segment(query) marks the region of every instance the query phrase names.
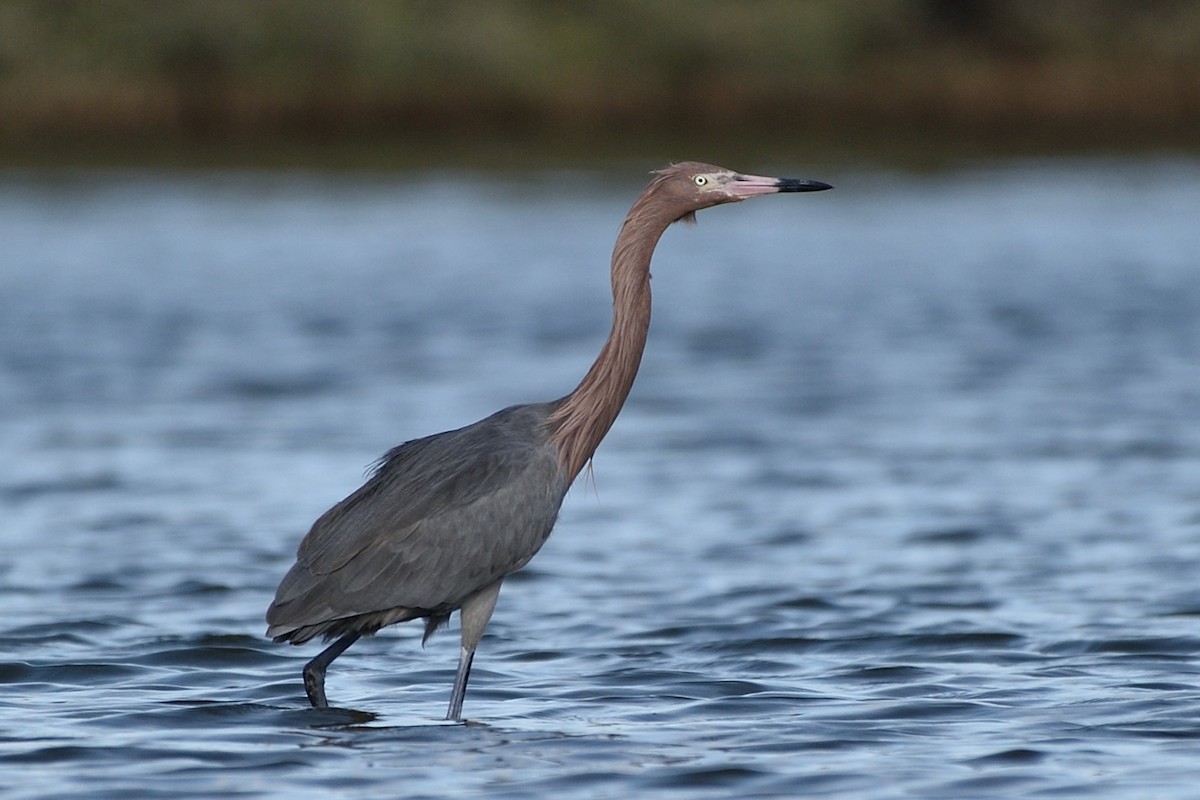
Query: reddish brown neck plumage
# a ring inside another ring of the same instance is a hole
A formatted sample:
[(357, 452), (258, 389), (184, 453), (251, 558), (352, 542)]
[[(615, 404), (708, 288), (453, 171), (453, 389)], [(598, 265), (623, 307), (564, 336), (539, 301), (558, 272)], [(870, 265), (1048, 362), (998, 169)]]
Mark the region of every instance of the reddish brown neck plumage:
[(620, 412), (636, 377), (647, 338), (651, 312), (650, 263), (654, 249), (665, 228), (679, 216), (661, 202), (652, 202), (658, 181), (654, 181), (633, 205), (623, 224), (614, 249), (612, 264), (613, 319), (611, 332), (599, 355), (579, 385), (560, 401), (551, 418), (560, 461), (570, 480), (574, 479), (586, 464)]

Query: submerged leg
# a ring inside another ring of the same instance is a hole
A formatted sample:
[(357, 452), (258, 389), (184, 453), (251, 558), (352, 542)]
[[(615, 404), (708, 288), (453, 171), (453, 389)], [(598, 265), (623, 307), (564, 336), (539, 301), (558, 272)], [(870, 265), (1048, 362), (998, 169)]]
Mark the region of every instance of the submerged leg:
[(329, 664), (360, 638), (360, 633), (350, 633), (341, 637), (305, 665), (303, 672), (303, 676), (306, 693), (311, 704), (315, 708), (328, 708), (324, 687), (325, 673)]
[(501, 584), (497, 581), (466, 599), (461, 606), (460, 616), (462, 645), (459, 662), (446, 719), (456, 721), (461, 720), (461, 713), (472, 662), (477, 645), (494, 610)]

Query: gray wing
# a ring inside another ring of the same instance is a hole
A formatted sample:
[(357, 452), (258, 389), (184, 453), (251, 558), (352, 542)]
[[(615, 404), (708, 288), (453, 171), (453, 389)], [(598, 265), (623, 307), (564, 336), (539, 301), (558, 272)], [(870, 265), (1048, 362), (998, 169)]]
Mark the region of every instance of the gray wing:
[(413, 610), (412, 616), (454, 610), (465, 597), (526, 564), (548, 537), (568, 486), (546, 427), (549, 405), (512, 406), (468, 427), (409, 442), (390, 451), (367, 483), (318, 519), (299, 547), (297, 561), (282, 582), (267, 615), (269, 636), (279, 637), (297, 629), (347, 617), (399, 609)]

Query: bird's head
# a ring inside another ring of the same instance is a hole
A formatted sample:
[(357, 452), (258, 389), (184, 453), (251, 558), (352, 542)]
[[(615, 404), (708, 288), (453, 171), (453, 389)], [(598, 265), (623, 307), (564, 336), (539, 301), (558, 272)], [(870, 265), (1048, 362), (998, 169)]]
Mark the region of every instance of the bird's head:
[(657, 171), (653, 185), (654, 193), (675, 217), (676, 221), (694, 222), (695, 211), (721, 204), (735, 202), (760, 195), (784, 192), (805, 192), (832, 189), (831, 185), (813, 180), (767, 177), (743, 174), (717, 166), (696, 162), (681, 162)]

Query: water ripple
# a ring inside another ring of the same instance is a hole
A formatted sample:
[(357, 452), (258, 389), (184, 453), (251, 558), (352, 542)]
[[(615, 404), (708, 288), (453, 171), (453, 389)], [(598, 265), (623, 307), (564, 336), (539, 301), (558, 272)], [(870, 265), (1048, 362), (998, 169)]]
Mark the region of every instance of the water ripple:
[[(358, 484), (371, 461), (395, 441), (462, 424), (511, 402), (555, 396), (573, 386), (605, 335), (609, 297), (603, 257), (632, 187), (596, 182), (587, 196), (563, 203), (562, 177), (193, 175), (0, 176), (0, 239), (17, 268), (0, 270), (0, 433), (6, 443), (0, 554), (0, 782), (13, 800), (60, 798), (553, 796), (963, 798), (1056, 796), (1114, 800), (1194, 796), (1200, 693), (1197, 383), (1200, 172), (1191, 161), (1009, 164), (922, 177), (858, 173), (822, 203), (749, 207), (666, 239), (655, 266), (656, 319), (640, 380), (588, 477), (569, 497), (557, 532), (531, 567), (509, 580), (476, 662), (463, 725), (442, 722), (458, 653), (454, 629), (420, 646), (417, 626), (360, 641), (329, 672), (330, 710), (308, 709), (299, 672), (317, 648), (274, 645), (262, 637), (264, 608), (310, 521)], [(533, 209), (545, 220), (546, 237), (520, 222)]]

